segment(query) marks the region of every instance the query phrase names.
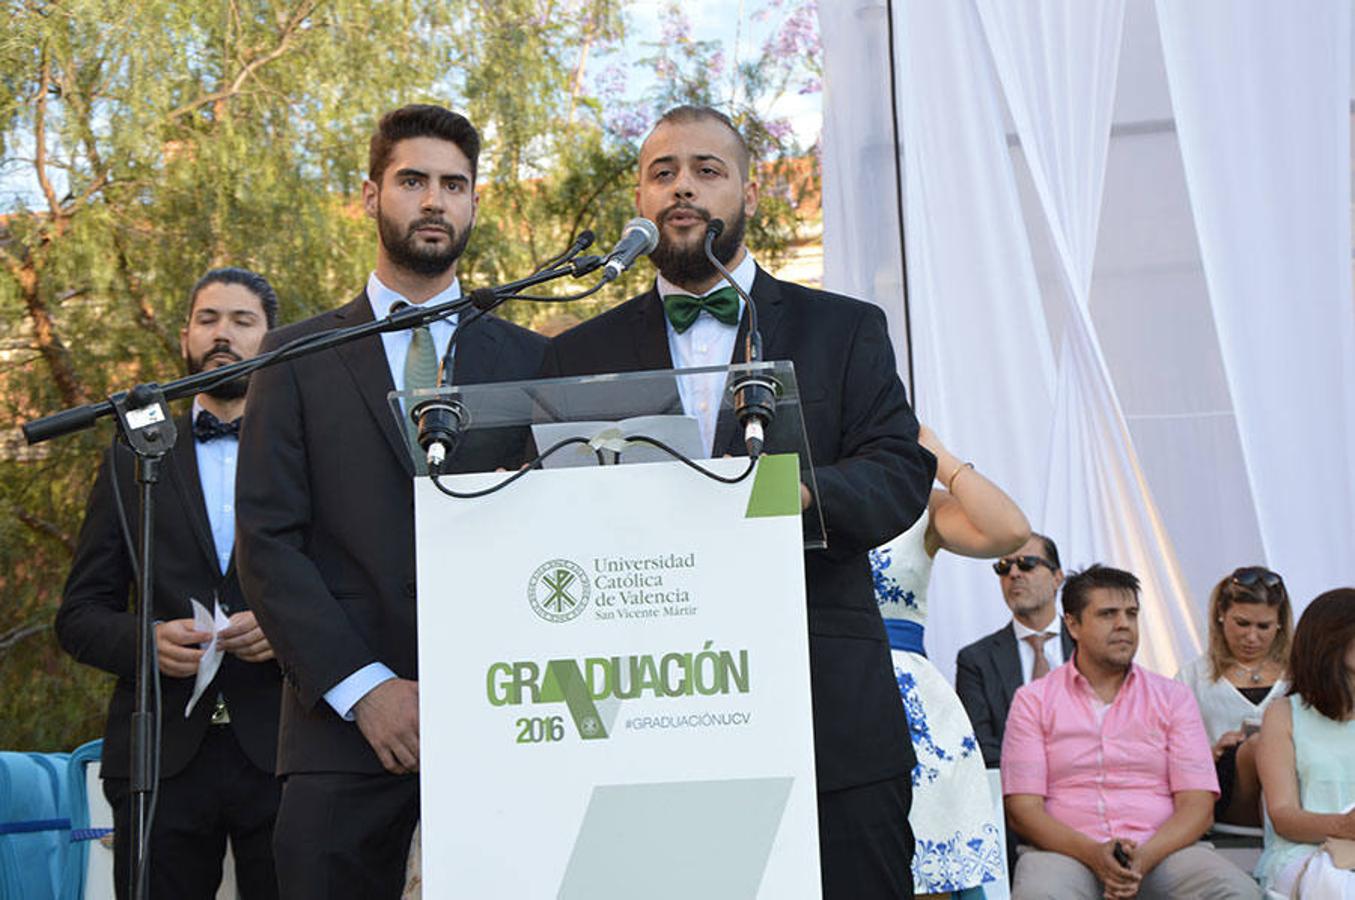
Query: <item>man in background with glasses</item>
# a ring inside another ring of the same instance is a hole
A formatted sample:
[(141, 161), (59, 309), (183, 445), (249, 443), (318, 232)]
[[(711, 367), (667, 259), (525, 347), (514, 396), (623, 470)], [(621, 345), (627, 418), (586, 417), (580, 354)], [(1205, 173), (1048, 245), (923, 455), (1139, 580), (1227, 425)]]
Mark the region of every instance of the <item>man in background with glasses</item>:
[(1063, 579), (1057, 548), (1051, 538), (1034, 532), (1028, 542), (1014, 554), (994, 562), (1004, 599), (1012, 613), (1012, 620), (998, 630), (963, 648), (957, 656), (956, 690), (970, 718), (987, 767), (998, 767), (1007, 714), (1014, 694), (1023, 685), (1041, 677), (1073, 657), (1073, 643), (1056, 616), (1056, 596)]

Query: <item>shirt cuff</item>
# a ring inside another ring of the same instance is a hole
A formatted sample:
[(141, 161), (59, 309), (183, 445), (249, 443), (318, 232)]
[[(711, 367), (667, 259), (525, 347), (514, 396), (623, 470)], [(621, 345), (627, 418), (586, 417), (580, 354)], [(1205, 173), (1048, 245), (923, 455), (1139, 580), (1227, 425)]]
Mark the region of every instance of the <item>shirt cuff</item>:
[(324, 694), (324, 698), (344, 721), (351, 721), (355, 718), (352, 710), (358, 701), (378, 685), (398, 677), (383, 663), (375, 662), (363, 667), (341, 681)]

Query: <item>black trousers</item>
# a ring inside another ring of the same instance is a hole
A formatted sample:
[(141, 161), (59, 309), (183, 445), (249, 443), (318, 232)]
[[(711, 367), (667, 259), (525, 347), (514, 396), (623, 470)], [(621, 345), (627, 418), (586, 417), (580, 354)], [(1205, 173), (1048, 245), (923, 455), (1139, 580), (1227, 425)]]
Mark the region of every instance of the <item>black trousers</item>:
[(338, 773), (294, 773), (285, 779), (274, 838), (281, 895), (288, 900), (397, 900), (403, 891), (410, 840), (419, 817), (419, 783), (417, 775)]
[[(272, 833), (281, 790), (275, 775), (258, 769), (245, 755), (229, 726), (211, 726), (196, 755), (184, 770), (160, 782), (152, 822), (148, 879), (152, 900), (213, 900), (219, 887), (228, 837), (235, 858), (237, 887), (243, 900), (276, 900), (279, 896), (271, 846)], [(132, 848), (130, 783), (126, 778), (105, 778), (103, 788), (114, 815), (114, 874), (118, 900), (127, 900)]]
[(818, 793), (818, 806), (822, 893), (824, 900), (897, 900), (914, 896), (911, 868), (914, 848), (914, 838), (908, 819), (912, 799), (910, 777), (902, 777), (848, 789)]

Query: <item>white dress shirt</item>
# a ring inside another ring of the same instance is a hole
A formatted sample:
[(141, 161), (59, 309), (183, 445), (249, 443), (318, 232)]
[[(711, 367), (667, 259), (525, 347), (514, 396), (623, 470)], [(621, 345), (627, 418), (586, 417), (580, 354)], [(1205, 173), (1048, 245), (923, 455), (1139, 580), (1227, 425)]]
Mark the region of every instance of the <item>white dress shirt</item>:
[(1245, 721), (1259, 722), (1267, 706), (1273, 701), (1284, 697), (1289, 684), (1284, 678), (1279, 679), (1259, 704), (1252, 703), (1227, 678), (1213, 679), (1210, 657), (1206, 654), (1187, 663), (1175, 677), (1190, 687), (1196, 698), (1210, 743), (1216, 743), (1224, 733), (1241, 729)]
[[(239, 440), (234, 436), (224, 436), (208, 442), (194, 440), (199, 479), (220, 572), (224, 575), (229, 565), (234, 543), (235, 525), (234, 496)], [(193, 422), (204, 408), (195, 397), (191, 413)]]
[[(379, 684), (397, 677), (384, 663), (373, 662), (354, 672), (325, 693), (324, 698), (340, 716), (347, 720), (354, 719), (352, 709), (359, 700)], [(405, 362), (412, 339), (412, 330), (381, 334), (382, 342), (393, 383), (397, 391), (403, 391)], [(374, 272), (368, 277), (367, 294), (374, 318), (385, 318), (397, 302), (409, 303), (408, 299), (381, 283)], [(429, 329), (440, 360), (446, 357), (449, 344), (456, 327), (457, 315), (430, 324)], [(459, 280), (454, 279), (448, 288), (418, 305), (434, 305), (459, 298), (461, 294)]]
[[(685, 332), (679, 334), (665, 316), (668, 342), (674, 368), (681, 369), (730, 365), (734, 355), (738, 325), (725, 325), (704, 311)], [(715, 429), (724, 393), (727, 376), (722, 372), (679, 379), (678, 388), (684, 411), (697, 419), (702, 443), (708, 454), (712, 451)], [(745, 251), (744, 258), (730, 274), (741, 289), (750, 294), (757, 269), (751, 254)], [(691, 294), (658, 275), (656, 286), (661, 299), (671, 294)], [(709, 290), (698, 296), (706, 296), (728, 285), (722, 278)], [(740, 298), (739, 313), (742, 318), (745, 303)]]
[(1031, 682), (1035, 663), (1035, 650), (1025, 639), (1027, 636), (1041, 634), (1051, 635), (1043, 645), (1043, 654), (1048, 662), (1051, 671), (1066, 662), (1063, 654), (1060, 618), (1056, 611), (1054, 618), (1043, 631), (1037, 631), (1029, 628), (1016, 619), (1011, 620), (1017, 640), (1017, 647), (1021, 662), (1023, 683), (1027, 684)]

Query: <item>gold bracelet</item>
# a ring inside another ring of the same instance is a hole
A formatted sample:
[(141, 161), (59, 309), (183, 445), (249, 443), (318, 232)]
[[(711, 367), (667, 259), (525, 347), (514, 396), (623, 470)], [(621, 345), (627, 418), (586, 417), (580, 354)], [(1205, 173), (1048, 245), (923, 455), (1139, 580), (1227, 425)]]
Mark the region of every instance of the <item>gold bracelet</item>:
[(971, 462), (965, 462), (954, 471), (948, 480), (947, 485), (948, 492), (953, 493), (953, 487), (956, 479), (959, 474), (966, 469), (973, 469), (975, 465)]

